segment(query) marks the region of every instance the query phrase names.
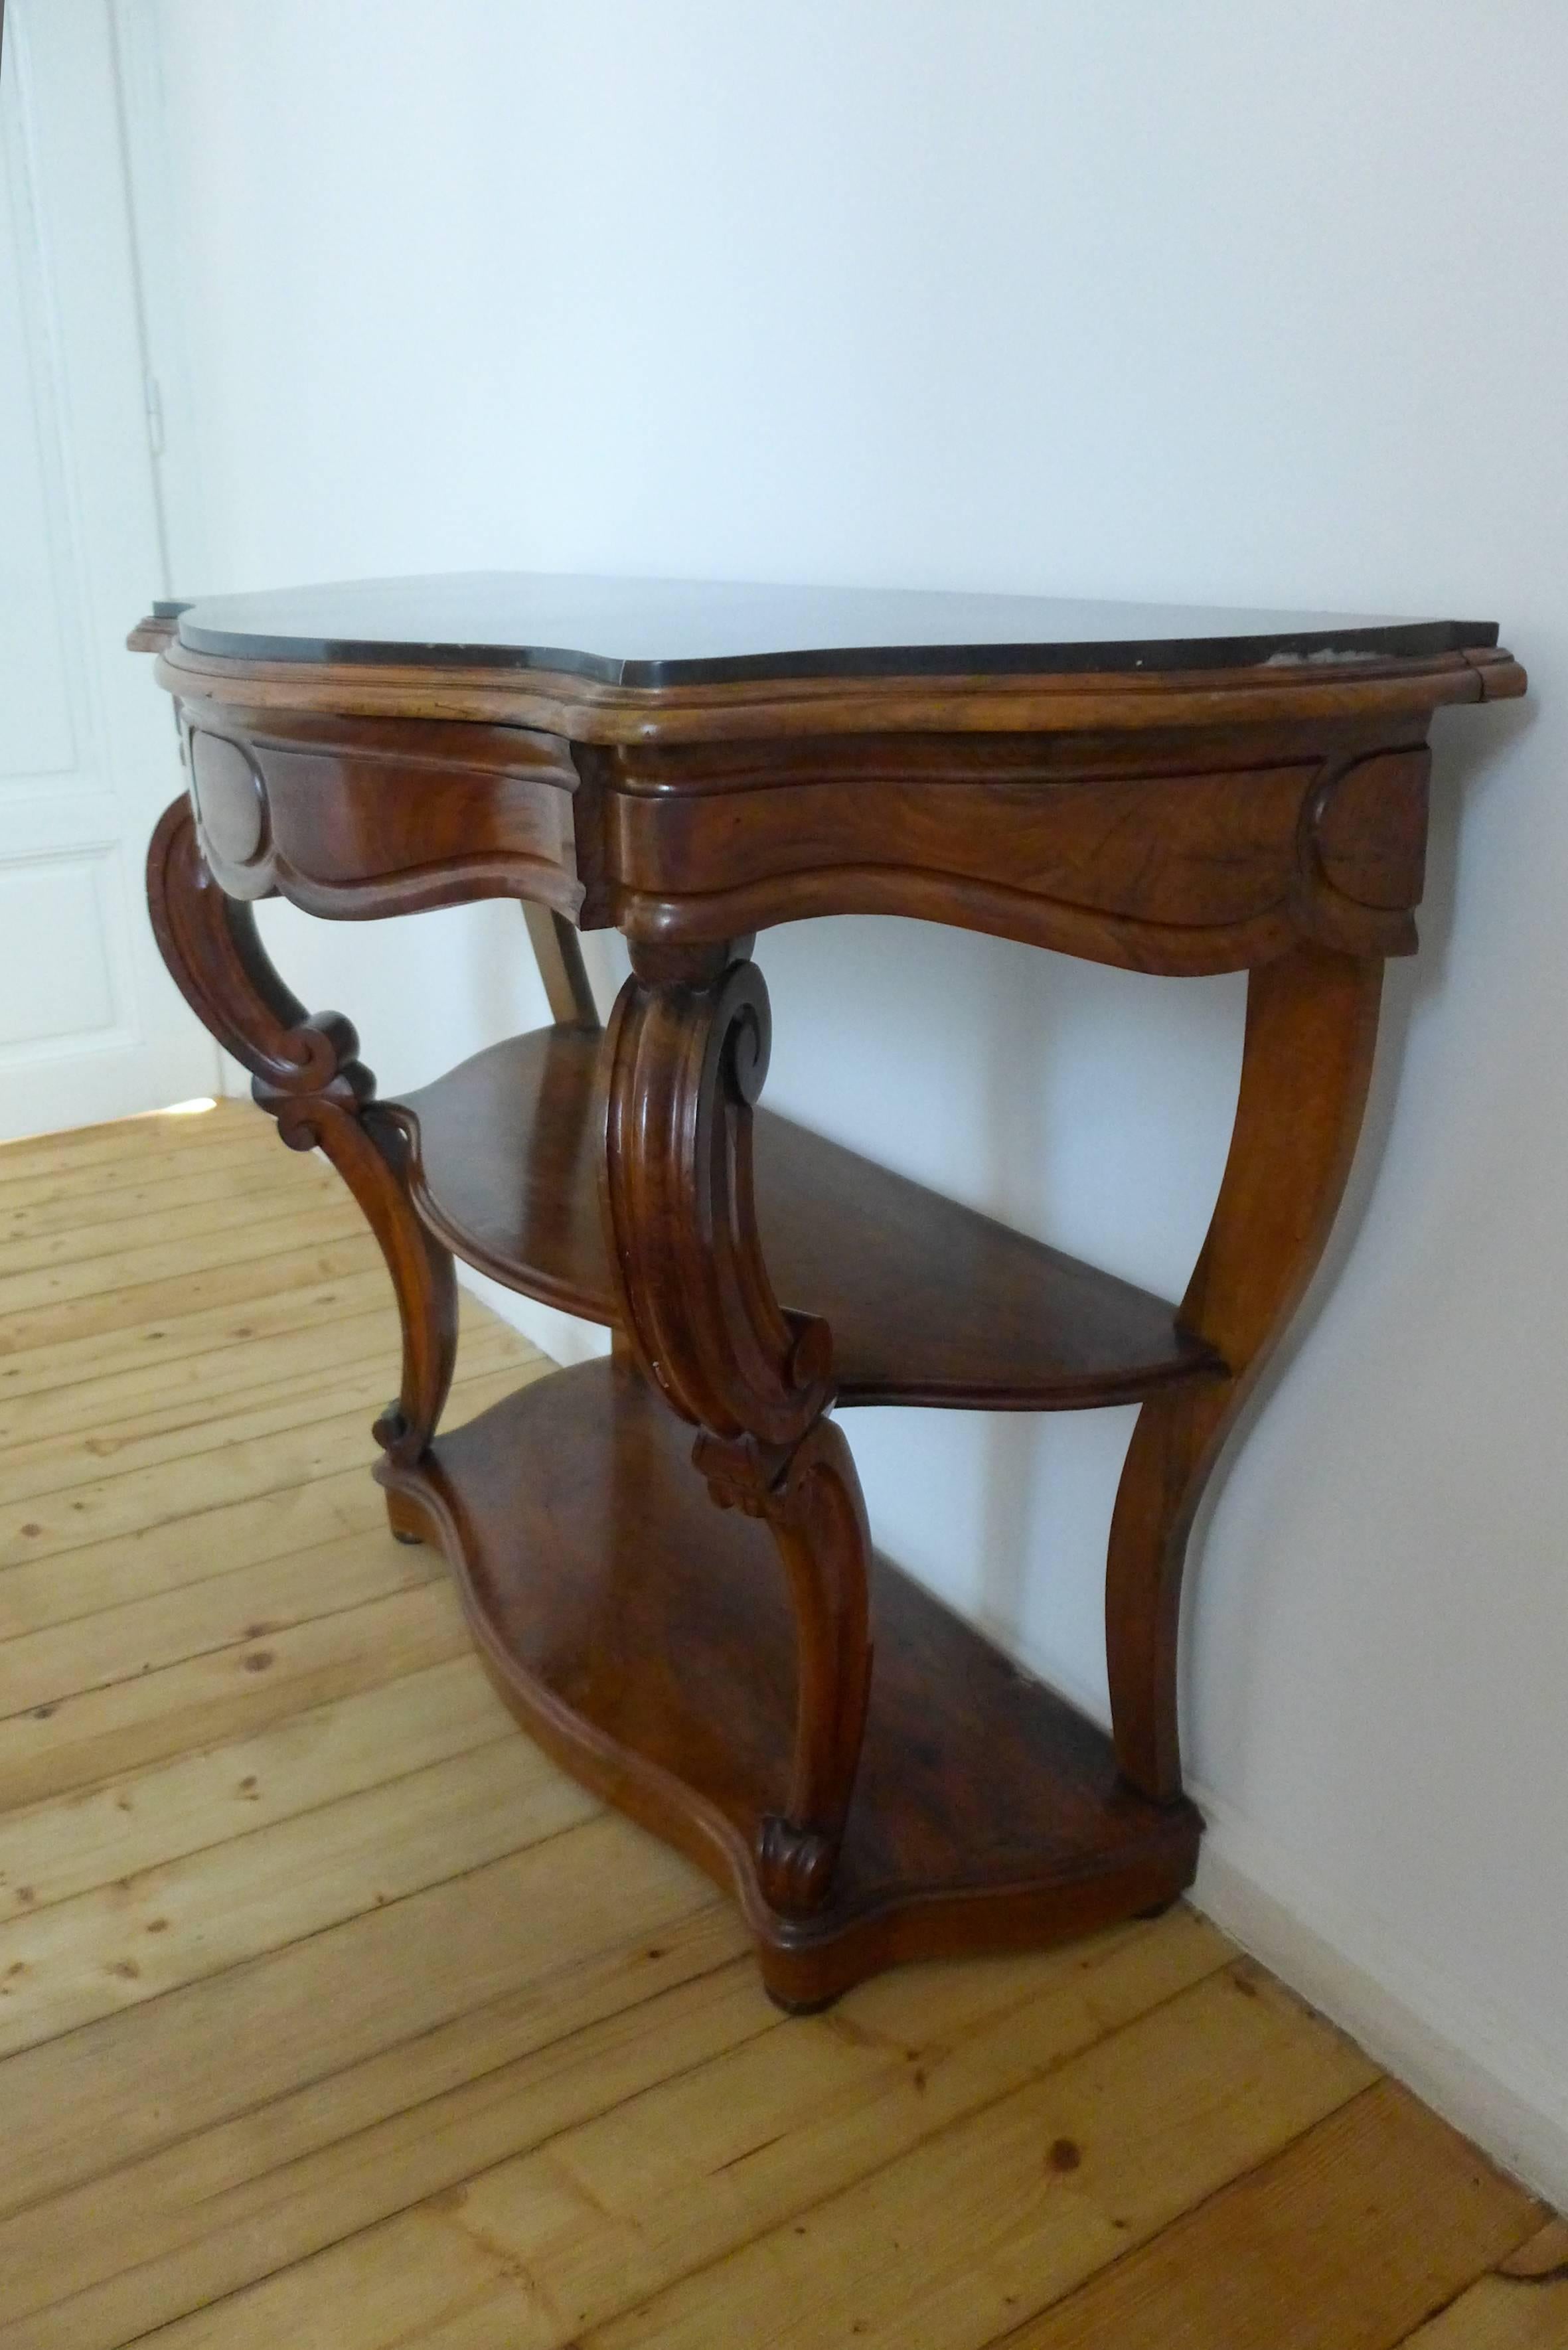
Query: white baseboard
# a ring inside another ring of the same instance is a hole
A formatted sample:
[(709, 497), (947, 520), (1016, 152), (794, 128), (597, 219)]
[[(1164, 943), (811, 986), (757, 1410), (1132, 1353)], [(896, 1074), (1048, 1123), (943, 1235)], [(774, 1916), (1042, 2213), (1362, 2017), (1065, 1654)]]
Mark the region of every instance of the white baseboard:
[(1306, 1872), (1265, 1833), (1206, 1790), (1192, 1790), (1207, 1821), (1193, 1904), (1507, 2169), (1560, 2208), (1568, 2207), (1568, 2049), (1550, 2046), (1523, 2023), (1415, 1951), (1385, 1920), (1355, 1908)]

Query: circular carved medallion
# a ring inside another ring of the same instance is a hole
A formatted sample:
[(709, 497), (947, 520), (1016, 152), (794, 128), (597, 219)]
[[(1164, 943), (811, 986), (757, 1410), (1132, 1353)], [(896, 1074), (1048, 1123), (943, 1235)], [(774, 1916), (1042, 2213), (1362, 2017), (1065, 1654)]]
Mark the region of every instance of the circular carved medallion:
[(231, 739), (193, 728), (190, 740), (192, 787), (202, 838), (217, 863), (243, 867), (254, 861), (264, 846), (266, 830), (266, 806), (264, 781), (247, 753)]

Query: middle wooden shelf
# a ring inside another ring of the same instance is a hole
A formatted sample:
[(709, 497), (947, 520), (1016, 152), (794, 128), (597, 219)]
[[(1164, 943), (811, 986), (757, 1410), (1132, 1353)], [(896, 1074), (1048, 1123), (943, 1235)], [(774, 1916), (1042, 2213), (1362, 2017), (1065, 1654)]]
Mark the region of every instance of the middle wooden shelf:
[[(754, 1138), (756, 1210), (766, 1262), (782, 1305), (828, 1321), (839, 1402), (1022, 1409), (1072, 1409), (1133, 1401), (1168, 1388), (1225, 1377), (1226, 1366), (1210, 1346), (1180, 1327), (1174, 1306), (1145, 1290), (1027, 1237), (768, 1111), (756, 1112)], [(464, 1261), (517, 1291), (604, 1326), (616, 1320), (597, 1198), (604, 1118), (597, 1082), (598, 1032), (561, 1024), (520, 1035), (473, 1056), (431, 1085), (385, 1104), (410, 1139), (412, 1196), (427, 1225)]]

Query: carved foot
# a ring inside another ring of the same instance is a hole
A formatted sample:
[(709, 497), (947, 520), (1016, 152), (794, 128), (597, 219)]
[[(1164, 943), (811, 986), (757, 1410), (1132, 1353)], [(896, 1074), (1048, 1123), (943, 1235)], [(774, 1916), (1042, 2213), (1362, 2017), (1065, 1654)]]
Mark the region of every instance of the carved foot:
[(822, 1905), (828, 1893), (836, 1864), (840, 1836), (797, 1826), (778, 1814), (764, 1815), (758, 1832), (755, 1851), (760, 1880), (769, 1905), (783, 1915), (806, 1915)]
[(395, 1540), (408, 1545), (423, 1546), (428, 1540), (423, 1515), (409, 1496), (390, 1491), (385, 1496), (389, 1525)]
[(848, 1812), (863, 1736), (872, 1667), (868, 1599), (869, 1537), (861, 1492), (847, 1442), (836, 1424), (821, 1419), (783, 1460), (749, 1440), (726, 1443), (705, 1434), (698, 1438), (692, 1456), (717, 1503), (767, 1520), (788, 1576), (797, 1628), (796, 1733), (789, 1789), (783, 1813), (763, 1815), (755, 1847), (760, 1883), (770, 1904), (783, 1915), (807, 1915), (828, 1898)]

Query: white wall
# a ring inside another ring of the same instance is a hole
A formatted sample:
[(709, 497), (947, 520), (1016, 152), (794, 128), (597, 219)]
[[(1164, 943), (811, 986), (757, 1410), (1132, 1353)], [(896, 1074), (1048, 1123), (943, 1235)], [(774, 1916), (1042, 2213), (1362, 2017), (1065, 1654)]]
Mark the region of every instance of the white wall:
[[(1568, 1741), (1565, 1144), (1568, 560), (1563, 235), (1568, 191), (1568, 16), (1550, 0), (1335, 0), (1291, 10), (1231, 0), (1087, 9), (1059, 0), (148, 0), (163, 38), (181, 231), (161, 251), (184, 296), (195, 428), (181, 479), (204, 484), (207, 547), (189, 546), (193, 588), (483, 565), (933, 585), (1499, 617), (1533, 678), (1528, 706), (1439, 718), (1438, 818), (1421, 963), (1396, 971), (1372, 1122), (1328, 1295), (1261, 1410), (1201, 1536), (1189, 1613), (1189, 1750), (1213, 1813), (1209, 1897), (1506, 2154), (1568, 2198)], [(935, 929), (848, 920), (763, 939), (779, 1034), (769, 1099), (1038, 1233), (1179, 1293), (1211, 1202), (1234, 1095), (1243, 983), (1149, 982)], [(1040, 1421), (861, 1414), (848, 1423), (885, 1544), (1097, 1704), (1103, 1532), (1129, 1415)], [(275, 922), (296, 984), (360, 1015), (370, 1059), (402, 1083), (534, 1013), (512, 909), (374, 931)]]

